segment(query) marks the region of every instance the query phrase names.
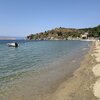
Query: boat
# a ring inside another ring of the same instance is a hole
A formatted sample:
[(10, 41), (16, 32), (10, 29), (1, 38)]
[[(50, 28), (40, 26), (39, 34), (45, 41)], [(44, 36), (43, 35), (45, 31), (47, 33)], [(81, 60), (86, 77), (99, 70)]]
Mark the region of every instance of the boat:
[(18, 43), (14, 42), (15, 43), (8, 43), (7, 45), (10, 47), (18, 47), (19, 46)]

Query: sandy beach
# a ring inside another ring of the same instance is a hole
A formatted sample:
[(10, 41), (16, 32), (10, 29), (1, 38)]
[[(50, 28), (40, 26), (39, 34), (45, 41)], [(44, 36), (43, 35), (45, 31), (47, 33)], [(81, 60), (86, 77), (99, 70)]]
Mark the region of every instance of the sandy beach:
[(95, 76), (96, 80), (93, 87), (93, 91), (94, 95), (99, 99), (96, 100), (100, 100), (100, 42), (96, 42), (95, 45), (94, 55), (97, 63), (94, 67), (93, 70), (93, 72)]

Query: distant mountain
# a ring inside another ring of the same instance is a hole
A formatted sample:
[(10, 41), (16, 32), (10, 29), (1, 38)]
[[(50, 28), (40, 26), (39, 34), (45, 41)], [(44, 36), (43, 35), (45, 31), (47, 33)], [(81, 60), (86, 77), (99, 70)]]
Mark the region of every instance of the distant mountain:
[(4, 36), (0, 36), (0, 40), (21, 40), (26, 38), (24, 37), (16, 37)]
[(16, 38), (14, 37), (4, 36), (0, 36), (0, 40), (16, 40)]

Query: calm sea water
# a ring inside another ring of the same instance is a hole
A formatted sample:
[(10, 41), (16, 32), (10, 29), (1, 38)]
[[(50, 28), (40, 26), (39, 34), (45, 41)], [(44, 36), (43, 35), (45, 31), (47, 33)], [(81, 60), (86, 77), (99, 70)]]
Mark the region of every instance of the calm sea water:
[(58, 61), (58, 63), (61, 63), (61, 61), (64, 61), (68, 59), (72, 57), (74, 58), (79, 56), (83, 57), (87, 52), (88, 51), (91, 44), (91, 42), (75, 41), (32, 41), (18, 40), (19, 46), (18, 48), (10, 47), (7, 46), (7, 43), (12, 42), (14, 41), (6, 41), (2, 40), (4, 41), (0, 41), (0, 88), (2, 88), (2, 90), (5, 86), (6, 85), (12, 81), (12, 79), (17, 78), (21, 75), (20, 74), (28, 72), (33, 70), (34, 71), (41, 71), (43, 69), (48, 68), (47, 65), (49, 65)]

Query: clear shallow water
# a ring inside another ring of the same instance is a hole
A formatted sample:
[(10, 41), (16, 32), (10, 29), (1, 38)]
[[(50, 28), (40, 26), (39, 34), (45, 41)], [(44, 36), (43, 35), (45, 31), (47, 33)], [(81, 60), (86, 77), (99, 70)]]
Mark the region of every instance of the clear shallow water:
[(0, 87), (3, 87), (12, 80), (13, 76), (15, 78), (20, 76), (20, 74), (30, 71), (32, 71), (32, 70), (36, 72), (37, 71), (41, 71), (41, 69), (49, 69), (50, 66), (47, 66), (53, 63), (53, 64), (58, 61), (58, 64), (66, 60), (66, 62), (69, 61), (69, 60), (72, 56), (74, 60), (75, 57), (83, 57), (89, 49), (91, 42), (75, 41), (26, 41), (20, 40), (16, 42), (20, 43), (18, 48), (9, 47), (5, 44), (13, 41), (0, 41)]

